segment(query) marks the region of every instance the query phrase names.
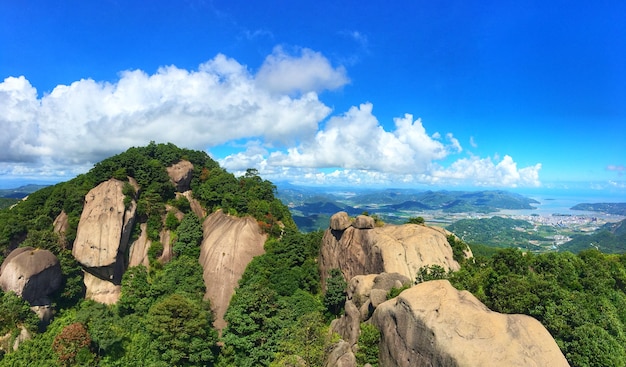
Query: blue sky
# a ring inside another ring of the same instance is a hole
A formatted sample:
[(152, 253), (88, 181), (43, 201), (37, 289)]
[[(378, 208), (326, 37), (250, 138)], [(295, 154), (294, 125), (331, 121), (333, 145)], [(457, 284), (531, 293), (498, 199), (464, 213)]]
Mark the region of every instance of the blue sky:
[(150, 141), (172, 142), (182, 147), (205, 150), (234, 174), (254, 166), (269, 180), (304, 184), (408, 186), (422, 188), (543, 188), (562, 187), (593, 188), (624, 197), (626, 186), (626, 3), (619, 1), (479, 1), (408, 1), (404, 2), (274, 1), (27, 1), (8, 0), (0, 3), (0, 166), (0, 187), (20, 182), (52, 182), (68, 179), (88, 170), (96, 161)]

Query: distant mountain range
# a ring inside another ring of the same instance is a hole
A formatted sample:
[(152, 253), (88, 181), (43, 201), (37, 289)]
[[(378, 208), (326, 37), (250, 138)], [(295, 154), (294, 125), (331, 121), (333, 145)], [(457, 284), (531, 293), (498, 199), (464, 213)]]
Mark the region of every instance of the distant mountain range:
[(21, 199), (36, 191), (48, 186), (49, 185), (40, 185), (30, 184), (28, 185), (21, 186), (17, 188), (7, 189), (0, 189), (0, 198)]
[(423, 191), (407, 189), (370, 189), (302, 187), (289, 185), (278, 185), (278, 197), (290, 208), (293, 217), (301, 230), (308, 231), (326, 228), (331, 215), (339, 211), (344, 211), (353, 216), (366, 212), (380, 216), (391, 222), (410, 215), (428, 211), (440, 211), (446, 213), (489, 213), (496, 212), (502, 209), (534, 209), (533, 204), (540, 204), (536, 200), (517, 194), (501, 190), (465, 191), (450, 191), (446, 190), (436, 191)]

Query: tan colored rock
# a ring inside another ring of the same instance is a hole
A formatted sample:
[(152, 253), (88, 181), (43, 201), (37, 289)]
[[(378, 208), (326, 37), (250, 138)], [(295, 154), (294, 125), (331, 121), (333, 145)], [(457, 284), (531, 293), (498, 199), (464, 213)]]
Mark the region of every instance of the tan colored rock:
[(121, 286), (102, 279), (88, 272), (84, 272), (84, 282), (86, 289), (85, 299), (88, 299), (97, 302), (110, 305), (118, 302), (121, 294)]
[(53, 223), (53, 228), (54, 232), (59, 236), (59, 240), (63, 248), (66, 248), (67, 242), (65, 234), (69, 227), (69, 223), (68, 216), (63, 210), (55, 219)]
[(554, 340), (548, 332), (537, 320), (525, 315), (507, 315), (491, 311), (469, 292), (455, 290), (446, 279), (421, 283), (403, 292), (397, 297), (378, 306), (373, 314), (372, 321), (381, 332), (380, 355), (379, 363), (380, 367), (393, 366), (403, 367), (416, 366), (506, 366), (515, 367), (568, 366), (568, 363)]
[(9, 254), (0, 267), (0, 287), (4, 292), (12, 291), (22, 298), (27, 301), (33, 306), (45, 305), (49, 304), (48, 296), (57, 290), (62, 284), (63, 278), (59, 261), (50, 251), (31, 247), (22, 247), (14, 250)]
[(130, 203), (129, 208), (125, 208), (123, 190), (124, 182), (115, 179), (111, 179), (100, 184), (89, 192), (85, 198), (85, 203), (77, 229), (77, 233), (72, 252), (73, 256), (86, 268), (91, 268), (90, 272), (118, 284), (125, 269), (124, 258), (135, 218), (136, 204), (134, 200)]
[[(194, 198), (193, 195), (192, 191), (186, 191), (181, 194), (189, 201), (192, 212), (201, 219), (206, 217), (207, 214), (205, 209), (203, 207), (199, 202), (199, 201)], [(177, 193), (177, 198), (178, 196), (181, 193)]]
[(151, 245), (151, 241), (147, 237), (147, 223), (141, 223), (140, 226), (141, 233), (138, 239), (131, 244), (129, 251), (129, 258), (128, 267), (143, 265), (147, 268), (149, 268), (149, 264), (148, 251)]
[(205, 298), (210, 300), (215, 316), (214, 326), (220, 331), (227, 325), (223, 318), (231, 298), (245, 269), (252, 258), (264, 253), (264, 245), (267, 236), (261, 232), (256, 220), (250, 217), (240, 218), (227, 215), (220, 210), (208, 216), (203, 223), (204, 238), (201, 245), (200, 262), (204, 270), (203, 275), (206, 287)]
[(346, 212), (339, 212), (330, 217), (330, 229), (333, 230), (338, 231), (342, 231), (346, 229), (351, 226), (352, 222), (350, 218)]
[(324, 367), (357, 367), (356, 359), (354, 354), (349, 343), (342, 340), (340, 340), (332, 349), (327, 357), (325, 362)]
[(192, 163), (186, 160), (182, 160), (178, 162), (167, 168), (167, 172), (173, 185), (175, 186), (178, 192), (183, 192), (189, 190), (189, 186), (192, 178), (193, 172), (194, 167)]
[(359, 229), (372, 229), (375, 227), (375, 223), (374, 218), (364, 215), (358, 215), (352, 225), (356, 228)]
[[(351, 226), (342, 231), (335, 230), (331, 228), (324, 233), (320, 254), (320, 266), (323, 287), (330, 270), (336, 268), (341, 270), (346, 280), (350, 280), (357, 275), (386, 273), (399, 273), (413, 280), (422, 266), (439, 265), (445, 269), (457, 270), (461, 267), (453, 258), (452, 249), (447, 240), (447, 233), (444, 229), (413, 224), (403, 225), (387, 225), (380, 227), (361, 229)], [(338, 218), (344, 217), (341, 213), (337, 213)]]

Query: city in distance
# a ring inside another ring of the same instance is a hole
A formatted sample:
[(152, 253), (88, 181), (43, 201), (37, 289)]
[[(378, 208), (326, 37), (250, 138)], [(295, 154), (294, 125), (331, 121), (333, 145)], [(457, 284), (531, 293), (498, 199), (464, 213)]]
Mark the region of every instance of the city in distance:
[(432, 190), (371, 188), (309, 187), (278, 183), (278, 196), (290, 209), (294, 219), (302, 231), (322, 230), (328, 227), (330, 216), (342, 210), (353, 216), (365, 213), (376, 217), (388, 224), (404, 224), (411, 218), (422, 217), (428, 225), (434, 225), (446, 228), (470, 244), (497, 247), (516, 247), (532, 252), (567, 251), (577, 252), (586, 248), (594, 247), (606, 252), (626, 252), (626, 240), (619, 229), (615, 234), (615, 227), (626, 219), (626, 200), (606, 195), (599, 197), (597, 192), (580, 191), (576, 192), (549, 190), (524, 194), (501, 190)]

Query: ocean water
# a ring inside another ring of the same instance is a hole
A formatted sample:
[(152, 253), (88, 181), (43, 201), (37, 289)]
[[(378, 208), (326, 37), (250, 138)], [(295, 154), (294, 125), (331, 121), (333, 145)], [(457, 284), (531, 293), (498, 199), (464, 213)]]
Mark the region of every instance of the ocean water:
[(589, 215), (598, 216), (600, 212), (571, 210), (572, 207), (581, 203), (626, 203), (626, 196), (606, 192), (588, 191), (574, 191), (564, 190), (562, 191), (530, 192), (519, 192), (523, 195), (533, 199), (539, 202), (539, 204), (531, 204), (536, 208), (531, 210), (501, 210), (500, 213), (510, 215), (528, 215), (535, 214), (543, 216), (555, 214), (576, 215)]

